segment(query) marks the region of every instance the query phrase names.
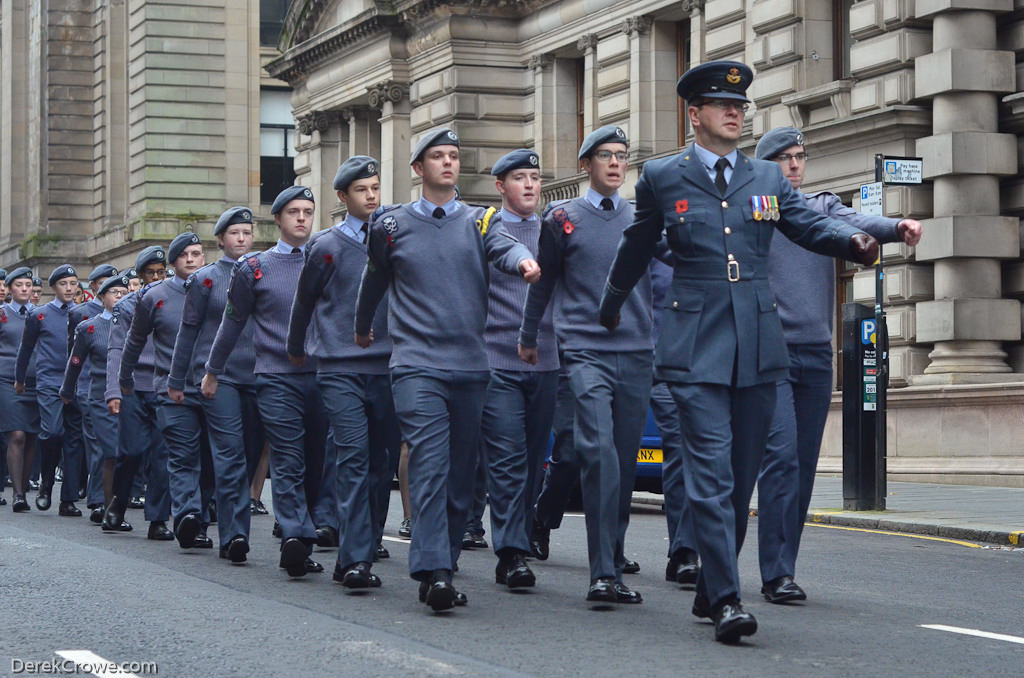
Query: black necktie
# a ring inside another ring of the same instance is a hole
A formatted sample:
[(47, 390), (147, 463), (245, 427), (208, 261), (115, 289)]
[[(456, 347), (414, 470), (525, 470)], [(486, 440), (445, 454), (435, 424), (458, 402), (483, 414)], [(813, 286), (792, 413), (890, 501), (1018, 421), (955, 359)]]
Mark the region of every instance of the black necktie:
[(61, 310), (66, 310), (68, 309), (68, 305), (69, 304), (65, 303), (60, 306)]
[(605, 197), (600, 201), (600, 205), (603, 211), (612, 211), (614, 208), (614, 203), (611, 198)]
[(291, 251), (292, 254), (297, 254), (301, 253), (301, 249), (297, 247), (293, 247)]
[(439, 219), (443, 218), (447, 215), (442, 207), (436, 207), (433, 212), (432, 215), (434, 218)]
[(715, 186), (724, 197), (728, 184), (725, 175), (725, 169), (730, 166), (728, 160), (721, 156), (715, 165), (716, 172), (715, 181)]
[(25, 306), (21, 306), (19, 310), (19, 314), (21, 315), (25, 315), (27, 311), (26, 307)]
[(360, 228), (360, 232), (362, 235), (362, 242), (366, 242), (368, 235), (368, 224), (364, 223)]

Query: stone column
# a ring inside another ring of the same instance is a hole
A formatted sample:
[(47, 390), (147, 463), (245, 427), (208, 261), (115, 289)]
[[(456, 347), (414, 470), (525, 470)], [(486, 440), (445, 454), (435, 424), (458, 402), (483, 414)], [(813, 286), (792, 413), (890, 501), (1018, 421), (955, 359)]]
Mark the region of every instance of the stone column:
[(599, 118), (597, 108), (597, 78), (598, 64), (596, 52), (597, 45), (599, 40), (596, 33), (582, 35), (577, 42), (577, 49), (584, 54), (583, 109), (584, 136), (595, 129)]
[(631, 158), (645, 157), (652, 152), (656, 126), (655, 105), (658, 100), (654, 91), (655, 82), (653, 76), (655, 58), (651, 33), (652, 19), (646, 16), (627, 17), (622, 24), (622, 31), (628, 36), (630, 54), (629, 69), (630, 87), (629, 91), (630, 113), (629, 121), (630, 153)]
[(408, 202), (411, 198), (411, 170), (409, 166), (411, 131), (410, 117), (411, 109), (407, 86), (391, 81), (386, 81), (369, 88), (369, 103), (372, 108), (380, 111), (380, 158), (382, 178), (381, 204)]
[[(325, 157), (325, 152), (330, 156), (331, 146), (330, 142), (325, 149), (324, 142), (330, 138), (323, 136), (329, 132), (332, 114), (322, 111), (315, 111), (298, 117), (297, 124), (299, 134), (306, 138), (301, 145), (301, 153), (305, 158), (304, 172), (297, 171), (296, 183), (306, 186), (312, 190), (319, 206), (317, 213), (317, 222), (321, 228), (329, 228), (331, 219), (329, 205), (333, 205), (333, 189), (331, 180), (324, 182), (325, 173), (331, 172), (330, 180), (336, 167), (333, 157)], [(337, 144), (334, 143), (334, 155), (337, 156)]]
[(1015, 90), (1014, 52), (997, 50), (996, 28), (997, 12), (1013, 10), (1013, 0), (917, 0), (917, 17), (933, 19), (933, 51), (915, 60), (915, 85), (917, 98), (932, 98), (933, 135), (918, 140), (917, 153), (923, 158), (925, 178), (934, 180), (934, 218), (925, 222), (923, 239), (916, 249), (917, 261), (934, 261), (934, 300), (917, 303), (917, 341), (935, 344), (924, 375), (912, 378), (912, 384), (973, 383), (1016, 380), (1019, 375), (1011, 375), (1001, 343), (1021, 339), (1020, 302), (1002, 298), (1001, 260), (1018, 258), (1020, 249), (1017, 218), (1000, 216), (999, 177), (1016, 174), (1016, 136), (998, 133), (998, 98)]
[(529, 66), (533, 73), (534, 93), (533, 147), (540, 157), (543, 177), (552, 177), (557, 166), (556, 149), (558, 130), (556, 111), (556, 96), (554, 88), (553, 75), (554, 56), (550, 54), (537, 54), (530, 57)]
[(375, 122), (378, 113), (365, 108), (349, 108), (342, 111), (342, 117), (348, 126), (348, 132), (347, 157), (358, 155), (367, 155), (379, 159), (380, 153), (380, 135)]

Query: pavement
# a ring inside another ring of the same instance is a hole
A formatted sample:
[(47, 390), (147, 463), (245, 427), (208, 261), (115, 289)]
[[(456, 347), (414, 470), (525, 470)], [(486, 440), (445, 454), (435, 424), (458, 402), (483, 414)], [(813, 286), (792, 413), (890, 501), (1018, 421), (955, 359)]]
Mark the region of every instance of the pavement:
[[(806, 521), (812, 523), (924, 535), (1008, 546), (1024, 546), (1024, 489), (986, 486), (898, 482), (887, 482), (886, 511), (843, 511), (842, 477), (818, 475)], [(634, 503), (663, 506), (663, 495), (640, 492), (634, 494)], [(756, 513), (757, 499), (756, 492), (751, 503), (752, 512)]]

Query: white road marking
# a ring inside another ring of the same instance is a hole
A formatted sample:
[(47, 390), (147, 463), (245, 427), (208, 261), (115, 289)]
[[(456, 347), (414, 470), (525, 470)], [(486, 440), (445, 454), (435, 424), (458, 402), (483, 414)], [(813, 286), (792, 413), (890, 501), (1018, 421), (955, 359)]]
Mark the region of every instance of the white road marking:
[(403, 538), (399, 538), (387, 536), (383, 536), (382, 539), (393, 542), (409, 544), (410, 543), (410, 539)]
[(78, 667), (99, 678), (141, 678), (136, 674), (123, 669), (116, 663), (105, 659), (88, 650), (58, 650), (55, 654), (74, 663)]
[(935, 630), (943, 631), (960, 634), (1020, 644), (1024, 645), (1024, 637), (1001, 634), (972, 629), (943, 625), (924, 624), (919, 627)]

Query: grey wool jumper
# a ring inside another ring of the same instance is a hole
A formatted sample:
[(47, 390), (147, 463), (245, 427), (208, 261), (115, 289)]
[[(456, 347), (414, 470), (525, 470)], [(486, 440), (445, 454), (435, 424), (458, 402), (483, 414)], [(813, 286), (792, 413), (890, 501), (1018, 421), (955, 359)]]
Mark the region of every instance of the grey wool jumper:
[(519, 263), (533, 257), (529, 250), (508, 234), (494, 210), (459, 203), (459, 210), (440, 219), (421, 215), (411, 204), (405, 204), (377, 216), (371, 224), (369, 242), (369, 259), (363, 274), (356, 310), (356, 332), (362, 335), (369, 333), (376, 308), (390, 287), (388, 324), (394, 345), (389, 367), (413, 366), (456, 371), (489, 371), (484, 335), (487, 318), (489, 262), (493, 262), (500, 274), (519, 275)]
[[(175, 341), (168, 386), (183, 391), (197, 392), (205, 372), (205, 365), (222, 318), (227, 299), (227, 292), (236, 261), (223, 256), (218, 262), (203, 267), (190, 276), (185, 285), (186, 290), (181, 324)], [(246, 323), (235, 349), (231, 352), (220, 380), (238, 386), (250, 385), (254, 383), (255, 352), (253, 344), (253, 324)]]
[[(139, 298), (140, 289), (125, 296), (115, 304), (112, 314), (107, 358), (105, 400), (120, 399), (122, 395), (120, 387), (119, 376), (123, 352)], [(153, 392), (155, 353), (152, 337), (149, 337), (136, 363), (133, 376), (136, 391)]]
[(554, 323), (560, 351), (589, 350), (615, 352), (652, 351), (652, 290), (649, 272), (645, 272), (622, 307), (620, 324), (614, 333), (599, 325), (599, 306), (609, 271), (616, 255), (623, 231), (633, 222), (634, 208), (630, 202), (620, 199), (618, 209), (605, 211), (595, 207), (582, 197), (565, 202), (552, 203), (545, 212), (540, 236), (538, 261), (542, 272), (540, 281), (531, 287), (527, 296), (519, 342), (525, 347), (536, 347), (539, 322), (550, 300), (554, 296)]
[(316, 360), (309, 360), (301, 367), (292, 364), (287, 358), (286, 345), (291, 306), (304, 260), (302, 252), (284, 254), (273, 249), (256, 254), (250, 254), (235, 264), (234, 272), (229, 285), (224, 313), (207, 361), (206, 370), (217, 377), (224, 374), (229, 356), (234, 351), (245, 325), (251, 317), (254, 322), (253, 344), (255, 349), (255, 374), (311, 373), (316, 371)]
[[(559, 369), (559, 361), (551, 308), (546, 309), (540, 323), (538, 342), (538, 361), (536, 365), (530, 365), (519, 358), (517, 346), (524, 307), (530, 285), (520, 277), (501, 275), (495, 268), (491, 273), (488, 295), (488, 311), (485, 338), (489, 366), (493, 370), (522, 371), (550, 371)], [(535, 216), (531, 219), (523, 220), (502, 210), (499, 214), (506, 231), (522, 243), (537, 258), (540, 233), (540, 219)]]
[[(75, 329), (72, 347), (66, 368), (60, 395), (72, 399), (76, 394), (76, 386), (84, 375), (83, 368), (86, 363), (91, 364), (97, 375), (105, 374), (108, 353), (107, 349), (111, 324), (111, 315), (103, 313), (101, 305), (101, 313), (95, 316), (83, 319)], [(105, 381), (98, 378), (91, 381), (87, 396), (91, 399), (102, 403), (104, 399)]]
[(169, 278), (162, 281), (152, 283), (139, 290), (137, 303), (122, 356), (118, 377), (122, 389), (131, 389), (135, 387), (133, 373), (136, 364), (150, 335), (152, 335), (154, 351), (154, 390), (158, 395), (166, 392), (174, 344), (181, 321), (185, 293), (184, 281)]
[(306, 249), (306, 256), (292, 305), (288, 336), (288, 354), (304, 357), (309, 324), (313, 320), (318, 330), (310, 352), (317, 360), (319, 373), (387, 374), (392, 345), (387, 323), (388, 307), (386, 301), (378, 306), (372, 324), (374, 342), (365, 350), (353, 342), (357, 296), (367, 258), (367, 245), (356, 240), (337, 226), (316, 235)]

